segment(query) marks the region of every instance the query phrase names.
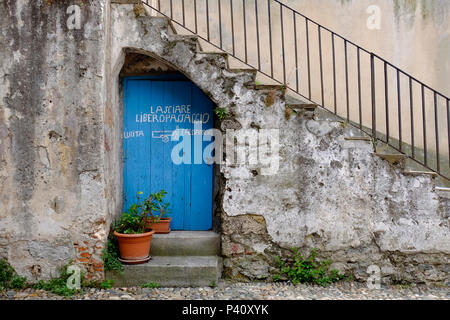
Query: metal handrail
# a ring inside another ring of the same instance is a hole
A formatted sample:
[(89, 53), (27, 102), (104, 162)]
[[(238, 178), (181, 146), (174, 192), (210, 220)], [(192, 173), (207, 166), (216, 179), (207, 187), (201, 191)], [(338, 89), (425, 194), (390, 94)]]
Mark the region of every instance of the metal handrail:
[[(406, 155), (414, 161), (438, 174), (445, 179), (450, 180), (450, 99), (376, 54), (360, 46), (277, 0), (258, 0), (254, 0), (252, 16), (255, 17), (256, 41), (256, 63), (250, 63), (248, 45), (248, 22), (249, 10), (252, 0), (206, 0), (206, 36), (202, 36), (199, 31), (197, 5), (198, 0), (194, 0), (194, 11), (195, 27), (191, 28), (186, 22), (186, 12), (185, 1), (182, 0), (182, 19), (177, 19), (174, 15), (173, 0), (167, 0), (171, 12), (165, 12), (161, 7), (161, 1), (157, 0), (157, 7), (150, 4), (148, 0), (144, 0), (144, 4), (200, 38), (216, 48), (226, 52), (235, 59), (257, 70), (262, 74), (283, 85), (300, 96), (326, 109), (367, 133), (376, 141), (382, 141), (395, 150)], [(362, 109), (362, 78), (361, 57), (362, 53), (370, 56), (370, 65), (368, 78), (370, 78), (371, 122), (369, 130), (364, 127), (362, 117), (363, 111), (370, 111)], [(357, 124), (350, 120), (349, 65), (348, 53), (351, 48), (356, 49), (357, 78), (358, 88), (357, 93), (359, 118)], [(325, 101), (323, 36), (326, 32), (331, 38), (331, 52), (332, 66), (327, 74), (332, 72), (333, 78), (333, 105), (327, 106)], [(345, 92), (341, 92), (346, 98), (346, 115), (339, 114), (337, 110), (337, 96), (342, 94), (337, 89), (337, 61), (336, 40), (342, 41), (344, 48)], [(295, 85), (288, 84), (286, 69), (287, 52), (285, 46), (285, 37), (286, 19), (289, 15), (292, 21), (295, 51)], [(260, 4), (266, 1), (270, 63), (270, 72), (263, 70), (261, 61), (260, 20), (258, 9), (263, 8)], [(308, 88), (307, 93), (303, 93), (300, 89), (299, 70), (299, 51), (298, 44), (299, 40), (298, 25), (300, 19), (304, 20), (306, 46), (305, 50)], [(312, 68), (311, 29), (314, 25), (317, 30), (318, 62), (320, 85), (317, 91), (321, 93), (319, 99), (314, 98), (312, 92)], [(404, 119), (402, 115), (402, 101), (401, 82), (404, 77), (408, 80), (409, 92), (410, 144), (404, 141), (402, 126)], [(273, 28), (278, 21), (281, 33), (282, 79), (274, 77)], [(434, 126), (434, 144), (435, 154), (433, 158), (429, 157), (428, 141), (429, 133), (427, 129), (428, 120), (426, 116), (426, 93), (431, 93), (433, 98)], [(414, 99), (413, 86), (419, 87), (421, 97), (422, 133), (423, 153), (416, 144), (414, 123), (415, 107), (418, 99)], [(243, 21), (244, 55), (240, 56), (236, 50), (236, 42), (237, 34), (235, 28), (236, 17), (234, 9), (237, 3), (241, 4), (242, 10), (241, 23)], [(232, 50), (225, 48), (223, 38), (223, 5), (227, 1), (229, 15), (231, 19)], [(396, 90), (397, 101), (398, 139), (391, 135), (390, 116), (390, 94)], [(377, 98), (377, 90), (384, 91), (384, 109), (385, 113), (384, 134), (377, 132)], [(217, 6), (218, 12), (219, 40), (217, 44), (211, 37), (210, 15), (211, 10), (209, 5), (214, 2)], [(447, 134), (440, 136), (438, 102), (444, 100), (446, 110)], [(448, 162), (442, 163), (443, 156), (440, 152), (440, 144), (445, 143), (447, 139), (448, 151)], [(384, 86), (377, 86), (376, 74), (377, 70), (376, 66), (381, 63)], [(275, 22), (272, 14), (274, 5), (278, 6), (280, 18)], [(393, 71), (395, 75), (395, 85), (389, 82), (388, 71)], [(424, 154), (419, 158), (418, 153)], [(430, 164), (433, 160), (435, 165)]]

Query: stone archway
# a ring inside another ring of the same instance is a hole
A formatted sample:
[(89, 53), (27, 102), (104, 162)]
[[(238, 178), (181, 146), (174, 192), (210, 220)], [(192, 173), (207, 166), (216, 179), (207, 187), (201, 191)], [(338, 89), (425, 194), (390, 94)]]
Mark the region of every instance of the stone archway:
[[(125, 57), (124, 64), (119, 75), (119, 84), (125, 92), (121, 94), (126, 99), (120, 99), (124, 116), (124, 132), (122, 141), (124, 182), (123, 190), (124, 212), (137, 191), (155, 192), (162, 189), (166, 191), (166, 200), (171, 204), (172, 230), (205, 230), (218, 229), (220, 221), (213, 218), (214, 196), (218, 191), (213, 189), (215, 179), (213, 173), (218, 171), (214, 163), (186, 161), (176, 164), (172, 158), (172, 148), (183, 145), (180, 138), (174, 140), (167, 136), (168, 132), (176, 128), (189, 128), (189, 136), (194, 132), (194, 116), (206, 115), (202, 122), (202, 132), (214, 127), (213, 103), (190, 81), (179, 71), (160, 60), (153, 57), (134, 52), (128, 52)], [(202, 134), (201, 139), (192, 139), (188, 153), (194, 156), (194, 149), (199, 142), (203, 152), (208, 144)], [(190, 188), (186, 188), (186, 179), (190, 181)], [(162, 138), (155, 136), (163, 133), (167, 134)], [(180, 105), (173, 105), (173, 109), (166, 107), (175, 103)], [(136, 94), (141, 98), (137, 99), (131, 97)], [(137, 120), (135, 114), (142, 116)], [(134, 111), (126, 109), (132, 106)], [(143, 103), (141, 99), (149, 99)], [(149, 152), (143, 152), (142, 147)], [(127, 131), (132, 130), (133, 135)]]

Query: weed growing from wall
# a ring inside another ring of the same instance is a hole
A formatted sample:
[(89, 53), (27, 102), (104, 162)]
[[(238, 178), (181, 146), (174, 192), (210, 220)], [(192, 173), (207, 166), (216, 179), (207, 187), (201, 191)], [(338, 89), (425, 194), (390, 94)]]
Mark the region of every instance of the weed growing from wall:
[(18, 275), (17, 274), (13, 268), (6, 260), (2, 259), (0, 259), (0, 291), (7, 289), (22, 289), (26, 287), (26, 278)]
[(275, 261), (280, 269), (280, 273), (274, 276), (273, 281), (281, 281), (282, 278), (290, 280), (293, 284), (306, 283), (315, 284), (325, 286), (343, 279), (346, 277), (342, 274), (339, 274), (338, 270), (329, 270), (330, 260), (318, 261), (317, 258), (317, 250), (312, 249), (308, 257), (305, 258), (298, 249), (292, 248), (294, 256), (293, 261), (289, 261), (276, 256)]

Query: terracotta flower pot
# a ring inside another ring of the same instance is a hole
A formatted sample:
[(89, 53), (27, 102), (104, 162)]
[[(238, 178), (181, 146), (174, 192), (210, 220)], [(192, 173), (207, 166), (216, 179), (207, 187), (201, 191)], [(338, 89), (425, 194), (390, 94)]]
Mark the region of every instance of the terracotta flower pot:
[(152, 230), (148, 232), (140, 234), (121, 234), (114, 231), (114, 234), (117, 238), (119, 244), (119, 248), (120, 256), (123, 260), (131, 260), (129, 261), (138, 260), (144, 260), (148, 258), (150, 253), (151, 237), (156, 232)]
[(161, 218), (159, 222), (155, 223), (151, 223), (150, 221), (147, 225), (147, 228), (155, 231), (155, 233), (160, 234), (166, 234), (170, 232), (170, 223), (172, 219), (173, 218)]

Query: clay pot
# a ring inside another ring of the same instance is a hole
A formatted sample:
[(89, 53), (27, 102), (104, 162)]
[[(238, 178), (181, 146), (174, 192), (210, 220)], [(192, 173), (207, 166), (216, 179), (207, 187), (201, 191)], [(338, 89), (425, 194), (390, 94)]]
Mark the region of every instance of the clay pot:
[(155, 232), (153, 230), (148, 232), (140, 234), (121, 234), (114, 231), (114, 234), (118, 240), (119, 246), (120, 257), (124, 260), (128, 260), (132, 261), (139, 260), (144, 260), (148, 258), (150, 253), (150, 248), (152, 236)]
[(147, 225), (147, 228), (150, 229), (154, 230), (156, 234), (166, 234), (170, 232), (170, 223), (172, 219), (173, 218), (162, 218), (156, 223), (151, 223), (150, 221)]

